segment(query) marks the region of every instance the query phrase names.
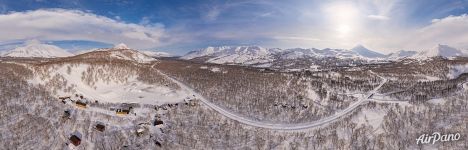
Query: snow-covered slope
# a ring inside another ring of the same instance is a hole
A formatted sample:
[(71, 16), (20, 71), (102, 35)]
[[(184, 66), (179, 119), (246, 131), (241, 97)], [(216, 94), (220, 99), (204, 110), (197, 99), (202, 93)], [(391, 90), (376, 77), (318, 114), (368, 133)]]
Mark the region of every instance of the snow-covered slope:
[(370, 58), (363, 56), (356, 52), (351, 50), (341, 49), (332, 49), (328, 48), (324, 49), (317, 49), (313, 48), (307, 49), (300, 48), (288, 49), (283, 49), (273, 48), (269, 49), (257, 46), (240, 46), (236, 47), (226, 46), (220, 47), (210, 47), (196, 51), (191, 52), (180, 58), (183, 59), (190, 60), (191, 59), (202, 58), (202, 60), (209, 63), (224, 64), (244, 64), (248, 65), (253, 64), (262, 64), (271, 62), (278, 61), (301, 59), (317, 59), (332, 58), (330, 57), (341, 59), (361, 59), (366, 60), (375, 58)]
[(36, 40), (32, 40), (34, 41), (30, 41), (26, 42), (26, 45), (22, 47), (18, 47), (10, 51), (4, 53), (3, 56), (8, 57), (40, 57), (47, 58), (62, 57), (66, 57), (74, 55), (58, 47), (53, 45), (43, 44)]
[(154, 57), (169, 57), (173, 56), (171, 54), (166, 52), (150, 51), (139, 51), (149, 56)]
[(382, 58), (386, 56), (382, 54), (368, 49), (361, 45), (357, 45), (357, 46), (351, 49), (351, 51), (353, 51), (364, 57), (371, 58)]
[(115, 50), (107, 51), (111, 54), (110, 56), (115, 58), (127, 60), (136, 61), (140, 63), (144, 63), (149, 62), (156, 60), (156, 59), (149, 56), (140, 52), (135, 50), (126, 49), (122, 49), (120, 50)]
[(423, 51), (416, 55), (415, 58), (426, 58), (440, 56), (448, 58), (448, 57), (467, 56), (467, 53), (461, 50), (445, 45), (438, 44), (437, 46), (428, 50)]
[(393, 53), (391, 53), (387, 55), (387, 59), (394, 60), (402, 59), (403, 58), (407, 58), (415, 56), (418, 52), (414, 51), (411, 51), (401, 50)]
[(308, 58), (326, 58), (333, 57), (341, 59), (360, 59), (364, 58), (357, 53), (349, 50), (343, 49), (332, 49), (328, 48), (324, 49), (317, 49), (313, 48), (309, 49), (296, 48), (294, 49), (287, 49), (280, 52), (279, 54), (281, 59), (287, 59)]
[(144, 53), (143, 51), (140, 51), (129, 48), (124, 44), (121, 43), (112, 48), (104, 48), (94, 49), (83, 51), (77, 53), (77, 57), (88, 58), (113, 58), (126, 60), (135, 61), (141, 63), (145, 63), (153, 61), (157, 60), (156, 59), (149, 55)]
[[(126, 69), (119, 69), (114, 66), (82, 64), (67, 64), (63, 65), (55, 65), (45, 68), (36, 68), (37, 72), (41, 72), (27, 82), (37, 85), (52, 86), (50, 87), (51, 93), (58, 97), (63, 96), (69, 96), (77, 94), (82, 95), (91, 100), (97, 100), (101, 102), (120, 103), (160, 104), (181, 102), (187, 97), (191, 95), (190, 91), (159, 84), (152, 84), (145, 82), (139, 80), (139, 74), (138, 72)], [(54, 83), (61, 83), (59, 84), (52, 84)]]
[(112, 48), (117, 49), (130, 49), (126, 44), (122, 43), (116, 45)]
[(272, 54), (270, 50), (262, 47), (256, 46), (239, 46), (235, 47), (227, 46), (221, 47), (210, 47), (196, 51), (188, 52), (190, 53), (180, 58), (188, 60), (201, 57), (207, 57), (209, 58), (206, 62), (221, 64), (252, 64), (268, 62), (272, 60)]
[(187, 59), (187, 60), (200, 57), (209, 56), (214, 54), (225, 50), (230, 48), (232, 47), (227, 46), (223, 46), (221, 47), (208, 47), (203, 49), (192, 51), (181, 57), (183, 59)]

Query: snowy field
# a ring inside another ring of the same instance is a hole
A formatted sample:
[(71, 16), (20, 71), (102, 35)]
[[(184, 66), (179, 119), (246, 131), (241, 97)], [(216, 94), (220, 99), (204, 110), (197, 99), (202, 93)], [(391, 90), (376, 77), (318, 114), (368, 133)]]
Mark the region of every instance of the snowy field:
[[(130, 103), (153, 104), (175, 103), (183, 101), (183, 99), (191, 95), (187, 90), (178, 90), (162, 85), (149, 84), (142, 82), (137, 79), (138, 75), (136, 74), (129, 74), (121, 80), (112, 79), (108, 80), (98, 79), (92, 86), (83, 81), (84, 72), (89, 69), (90, 65), (82, 64), (77, 66), (73, 66), (67, 65), (61, 66), (56, 69), (49, 69), (49, 75), (45, 76), (36, 76), (28, 82), (37, 85), (43, 85), (50, 84), (55, 79), (59, 79), (63, 81), (63, 88), (72, 87), (72, 91), (64, 90), (59, 90), (54, 94), (58, 97), (63, 96), (70, 96), (76, 94), (84, 95), (87, 98), (104, 102), (119, 103)], [(69, 66), (71, 68), (70, 72), (67, 71)]]

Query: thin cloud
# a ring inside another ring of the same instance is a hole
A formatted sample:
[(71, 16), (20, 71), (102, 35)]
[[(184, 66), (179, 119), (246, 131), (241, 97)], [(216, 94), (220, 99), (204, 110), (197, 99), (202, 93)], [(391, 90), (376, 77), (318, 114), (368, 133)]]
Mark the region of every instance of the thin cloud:
[(460, 48), (468, 48), (468, 43), (465, 41), (468, 41), (468, 14), (464, 14), (459, 16), (450, 16), (440, 19), (434, 19), (431, 24), (416, 31), (412, 37), (413, 41), (409, 46), (413, 47), (417, 47), (421, 45), (429, 45), (432, 47), (437, 44), (448, 44), (448, 45)]
[(374, 20), (378, 20), (385, 21), (391, 19), (389, 17), (381, 15), (368, 15), (367, 17)]
[(204, 13), (202, 18), (206, 21), (212, 21), (216, 20), (221, 13), (221, 9), (218, 7), (216, 6), (211, 8), (205, 13)]

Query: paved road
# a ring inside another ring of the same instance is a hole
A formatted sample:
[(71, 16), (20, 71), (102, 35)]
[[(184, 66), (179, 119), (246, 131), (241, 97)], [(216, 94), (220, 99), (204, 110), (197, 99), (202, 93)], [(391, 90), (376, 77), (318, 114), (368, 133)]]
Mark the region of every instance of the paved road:
[(369, 101), (369, 98), (374, 94), (375, 94), (378, 89), (387, 82), (387, 78), (378, 86), (371, 91), (365, 96), (361, 97), (358, 101), (352, 104), (347, 108), (338, 112), (331, 116), (315, 121), (306, 123), (292, 124), (277, 124), (258, 121), (247, 118), (220, 107), (210, 101), (185, 84), (159, 71), (163, 75), (170, 79), (177, 84), (182, 88), (188, 90), (199, 99), (204, 104), (225, 116), (226, 117), (237, 121), (251, 126), (270, 129), (279, 130), (292, 131), (301, 130), (305, 130), (314, 128), (322, 126), (330, 123), (351, 112), (359, 106)]

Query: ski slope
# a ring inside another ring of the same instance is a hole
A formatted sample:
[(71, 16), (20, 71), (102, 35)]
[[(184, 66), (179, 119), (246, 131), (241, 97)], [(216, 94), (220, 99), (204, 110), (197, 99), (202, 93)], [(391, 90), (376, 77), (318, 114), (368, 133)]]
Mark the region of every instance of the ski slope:
[(288, 131), (292, 131), (312, 129), (330, 123), (351, 112), (359, 106), (369, 101), (373, 94), (374, 94), (388, 81), (384, 77), (384, 81), (378, 86), (368, 93), (366, 96), (362, 97), (356, 102), (352, 104), (347, 108), (339, 112), (338, 112), (331, 116), (312, 122), (296, 124), (280, 124), (270, 123), (252, 120), (229, 111), (216, 105), (212, 103), (204, 97), (196, 92), (191, 88), (185, 84), (173, 78), (166, 75), (158, 70), (160, 73), (180, 86), (181, 88), (191, 92), (196, 97), (204, 104), (225, 116), (226, 117), (237, 121), (251, 126), (270, 129)]

